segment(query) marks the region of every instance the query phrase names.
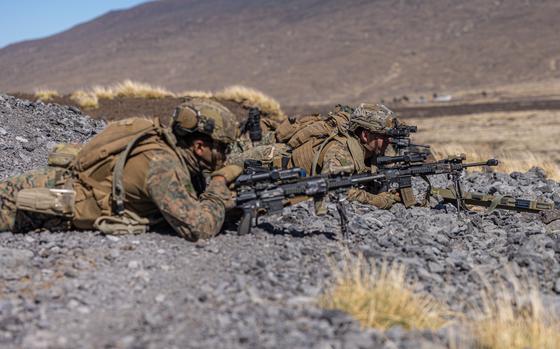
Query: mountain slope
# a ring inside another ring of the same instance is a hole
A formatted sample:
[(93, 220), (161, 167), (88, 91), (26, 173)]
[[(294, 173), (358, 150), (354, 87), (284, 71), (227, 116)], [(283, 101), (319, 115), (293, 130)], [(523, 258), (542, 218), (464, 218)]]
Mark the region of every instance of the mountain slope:
[(438, 0), (434, 1), (348, 0), (343, 2), (334, 0), (205, 0), (167, 0), (147, 3), (128, 10), (112, 12), (59, 34), (43, 39), (15, 44), (0, 50), (0, 91), (29, 91), (39, 87), (49, 87), (67, 91), (94, 84), (105, 84), (131, 78), (165, 86), (174, 90), (191, 89), (216, 89), (231, 84), (243, 84), (259, 88), (286, 103), (352, 101), (404, 93), (442, 91), (560, 78), (560, 43), (558, 39), (560, 2), (510, 0), (505, 2)]

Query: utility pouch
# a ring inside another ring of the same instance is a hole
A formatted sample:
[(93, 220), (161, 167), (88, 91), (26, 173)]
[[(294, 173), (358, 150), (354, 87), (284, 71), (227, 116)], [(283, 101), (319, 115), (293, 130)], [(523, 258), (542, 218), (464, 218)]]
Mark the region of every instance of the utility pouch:
[(80, 151), (83, 146), (79, 144), (75, 144), (61, 143), (55, 145), (52, 149), (48, 156), (47, 162), (49, 166), (67, 168), (69, 168), (70, 165), (74, 160)]
[(413, 191), (412, 187), (406, 187), (400, 189), (400, 194), (402, 202), (405, 207), (410, 207), (416, 203), (416, 198), (413, 192)]
[(125, 210), (122, 216), (101, 216), (96, 219), (93, 225), (94, 229), (96, 229), (107, 235), (122, 235), (133, 234), (133, 235), (146, 233), (150, 222), (148, 218), (143, 218), (131, 211)]
[(27, 189), (23, 189), (18, 192), (16, 199), (16, 205), (17, 209), (27, 211), (40, 213), (49, 215), (60, 216), (71, 218), (74, 216), (75, 208), (75, 202), (76, 194), (74, 190), (68, 189), (31, 188)]

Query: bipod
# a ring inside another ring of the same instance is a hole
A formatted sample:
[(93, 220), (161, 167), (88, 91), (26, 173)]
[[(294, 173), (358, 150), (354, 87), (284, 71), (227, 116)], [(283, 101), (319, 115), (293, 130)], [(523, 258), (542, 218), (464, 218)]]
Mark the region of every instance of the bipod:
[(455, 193), (456, 200), (457, 216), (459, 220), (463, 217), (461, 217), (461, 212), (464, 211), (469, 211), (469, 210), (466, 206), (463, 199), (463, 193), (460, 181), (460, 173), (456, 172), (455, 172), (451, 174)]
[(344, 203), (347, 199), (339, 192), (334, 192), (333, 196), (336, 202), (337, 211), (339, 215), (340, 221), (340, 229), (342, 240), (345, 242), (347, 242), (349, 238), (349, 221), (348, 217)]

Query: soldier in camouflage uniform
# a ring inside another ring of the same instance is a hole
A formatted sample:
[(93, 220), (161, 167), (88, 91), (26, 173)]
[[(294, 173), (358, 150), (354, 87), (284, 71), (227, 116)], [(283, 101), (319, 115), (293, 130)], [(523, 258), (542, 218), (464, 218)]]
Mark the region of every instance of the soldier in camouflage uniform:
[[(389, 137), (385, 134), (386, 130), (394, 126), (396, 122), (396, 115), (386, 107), (381, 105), (362, 104), (354, 109), (347, 106), (338, 106), (326, 117), (316, 114), (304, 116), (297, 119), (293, 118), (285, 121), (276, 128), (276, 143), (271, 145), (253, 147), (235, 155), (229, 159), (232, 163), (241, 164), (248, 159), (259, 160), (266, 164), (271, 163), (276, 167), (281, 167), (278, 163), (282, 163), (286, 156), (290, 157), (287, 167), (302, 167), (310, 174), (325, 174), (343, 168), (348, 172), (359, 173), (371, 170), (377, 156), (384, 156), (389, 144)], [(349, 199), (387, 209), (400, 200), (400, 194), (391, 192), (384, 192), (378, 193), (379, 188), (354, 188), (347, 193)]]
[[(355, 174), (370, 170), (375, 170), (375, 157), (384, 155), (389, 145), (389, 138), (385, 132), (395, 124), (396, 117), (394, 113), (383, 105), (361, 104), (350, 113), (347, 132), (334, 138), (326, 143), (320, 151), (318, 164), (323, 174), (342, 168), (351, 168)], [(401, 201), (398, 193), (389, 192), (375, 193), (375, 188), (352, 188), (347, 195), (348, 199), (357, 201), (366, 204), (370, 204), (383, 209), (388, 209), (395, 203)]]
[[(55, 230), (68, 229), (98, 229), (107, 233), (137, 233), (145, 231), (146, 227), (166, 221), (180, 236), (192, 241), (211, 237), (219, 232), (223, 224), (226, 210), (235, 204), (228, 186), (241, 172), (241, 168), (231, 165), (221, 168), (225, 159), (225, 150), (235, 139), (236, 121), (231, 112), (220, 104), (213, 101), (194, 99), (178, 107), (170, 128), (161, 126), (158, 120), (135, 118), (113, 123), (82, 148), (68, 165), (61, 167), (49, 167), (10, 178), (0, 184), (0, 231), (23, 232), (40, 228)], [(211, 173), (207, 181), (204, 173)]]

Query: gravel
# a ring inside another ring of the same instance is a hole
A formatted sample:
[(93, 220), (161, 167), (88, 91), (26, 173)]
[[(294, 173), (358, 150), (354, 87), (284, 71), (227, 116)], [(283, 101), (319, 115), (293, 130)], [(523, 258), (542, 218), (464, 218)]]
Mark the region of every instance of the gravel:
[(39, 102), (32, 102), (5, 95), (0, 95), (0, 179), (29, 170), (37, 166), (46, 164), (46, 158), (49, 151), (56, 143), (83, 143), (103, 128), (105, 124), (101, 121), (92, 119), (81, 113), (77, 108)]
[[(452, 205), (436, 209), (416, 207), (407, 210), (400, 204), (386, 211), (359, 204), (347, 204), (351, 231), (347, 242), (340, 242), (336, 208), (328, 203), (328, 214), (317, 220), (307, 202), (285, 209), (283, 216), (264, 217), (251, 235), (239, 236), (229, 228), (212, 240), (190, 243), (164, 232), (130, 236), (104, 236), (97, 232), (33, 232), (26, 234), (1, 233), (0, 241), (0, 347), (11, 348), (185, 348), (279, 348), (393, 348), (445, 348), (453, 336), (461, 336), (461, 329), (450, 326), (437, 331), (407, 331), (398, 325), (386, 331), (361, 328), (357, 322), (341, 311), (318, 308), (316, 300), (332, 278), (330, 263), (341, 263), (346, 249), (355, 254), (360, 253), (379, 262), (383, 260), (403, 262), (407, 267), (410, 279), (416, 281), (420, 288), (456, 310), (469, 311), (468, 303), (476, 303), (485, 280), (493, 282), (513, 274), (521, 277), (527, 275), (535, 279), (549, 307), (560, 309), (560, 230), (540, 222), (535, 215), (498, 211), (488, 214), (471, 214), (458, 217)], [(3, 137), (1, 145), (13, 147), (2, 153), (2, 163), (11, 162), (10, 168), (0, 167), (0, 177), (45, 164), (44, 149), (25, 150), (19, 137), (34, 141), (47, 129), (53, 130), (47, 142), (82, 141), (94, 134), (102, 125), (58, 105), (27, 104), (8, 96), (0, 96)], [(538, 197), (557, 201), (560, 190), (558, 183), (546, 179), (541, 169), (534, 169), (526, 173), (472, 173), (464, 176), (465, 187), (516, 195), (526, 198)], [(23, 151), (28, 157), (27, 163), (19, 156)], [(444, 178), (438, 178), (438, 185), (446, 184)], [(63, 124), (52, 122), (63, 118)]]

